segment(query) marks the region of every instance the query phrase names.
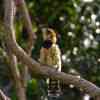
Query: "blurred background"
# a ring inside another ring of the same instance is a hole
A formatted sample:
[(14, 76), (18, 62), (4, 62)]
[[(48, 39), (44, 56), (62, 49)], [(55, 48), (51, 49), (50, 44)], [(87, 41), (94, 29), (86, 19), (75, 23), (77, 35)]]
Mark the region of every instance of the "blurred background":
[[(35, 40), (35, 45), (32, 51), (32, 57), (37, 60), (39, 59), (39, 55), (41, 46), (43, 41), (42, 36), (42, 30), (44, 27), (48, 27), (52, 28), (56, 31), (58, 39), (58, 43), (62, 53), (62, 70), (63, 72), (72, 74), (86, 79), (99, 86), (100, 86), (100, 0), (26, 0), (27, 8), (28, 6), (30, 16), (33, 26), (33, 31), (36, 33), (37, 37), (36, 42)], [(10, 72), (4, 56), (5, 55), (0, 52), (0, 88), (4, 89), (5, 93), (9, 94), (12, 98), (12, 100), (17, 100), (15, 91), (11, 84), (9, 80)], [(27, 88), (27, 96), (28, 100), (34, 100), (32, 99), (38, 100), (42, 100), (40, 99), (47, 95), (46, 91), (46, 87), (47, 88), (43, 80), (39, 79), (38, 79), (34, 77), (35, 78), (33, 78), (26, 83), (28, 83)], [(76, 88), (72, 85), (71, 84), (67, 86), (65, 84), (61, 84), (62, 91), (62, 95), (56, 100), (92, 100), (88, 94), (83, 93), (81, 89), (80, 90)], [(27, 35), (27, 31), (23, 23), (23, 19), (22, 17), (23, 15), (19, 12), (21, 11), (17, 11), (16, 18), (15, 17), (16, 24), (15, 22), (16, 34), (17, 40), (20, 46), (24, 48), (26, 47)], [(2, 1), (0, 1), (0, 7), (1, 16), (0, 18), (2, 18), (2, 11), (3, 13), (2, 5)], [(0, 37), (0, 45), (1, 47), (1, 42), (2, 40)], [(0, 49), (0, 51), (2, 51), (2, 49)]]

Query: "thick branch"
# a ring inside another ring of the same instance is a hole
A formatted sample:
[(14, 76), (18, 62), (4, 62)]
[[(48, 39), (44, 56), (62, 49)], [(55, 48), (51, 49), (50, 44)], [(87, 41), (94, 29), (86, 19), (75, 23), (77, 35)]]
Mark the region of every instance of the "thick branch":
[[(26, 46), (25, 50), (28, 54), (29, 55), (31, 56), (32, 49), (34, 44), (35, 38), (36, 37), (35, 33), (33, 33), (31, 19), (30, 18), (26, 4), (24, 0), (19, 0), (21, 1), (16, 0), (14, 1), (19, 5), (17, 5), (19, 9), (17, 10), (21, 10), (20, 11), (24, 19), (24, 23), (28, 31), (27, 35), (28, 33), (28, 37), (27, 37), (28, 39), (27, 44), (27, 48)], [(22, 81), (25, 87), (26, 87), (26, 84), (27, 78), (29, 75), (28, 71), (28, 67), (23, 65), (25, 67), (22, 67)], [(19, 3), (17, 3), (17, 2), (18, 2)]]
[(9, 45), (5, 48), (7, 48), (7, 52), (10, 64), (10, 68), (12, 73), (13, 79), (14, 80), (12, 80), (16, 88), (16, 89), (18, 100), (26, 100), (25, 90), (22, 84), (21, 80), (21, 76), (19, 72), (19, 70), (17, 64), (17, 59), (15, 55), (13, 55), (9, 47)]
[[(12, 80), (16, 88), (16, 89), (18, 100), (26, 100), (25, 90), (24, 89), (22, 85), (21, 78), (18, 68), (17, 63), (17, 58), (16, 57), (11, 50), (10, 47), (9, 43), (6, 41), (5, 40), (6, 44), (5, 42), (6, 46), (6, 50), (8, 57), (10, 65), (11, 73), (12, 71), (13, 80)], [(14, 14), (15, 9), (14, 6), (15, 8), (13, 0), (8, 0), (10, 1), (6, 0), (5, 1), (5, 14), (4, 19), (6, 28), (10, 28), (9, 27), (11, 28), (11, 33), (16, 33), (14, 32), (13, 23), (14, 16), (15, 12)]]

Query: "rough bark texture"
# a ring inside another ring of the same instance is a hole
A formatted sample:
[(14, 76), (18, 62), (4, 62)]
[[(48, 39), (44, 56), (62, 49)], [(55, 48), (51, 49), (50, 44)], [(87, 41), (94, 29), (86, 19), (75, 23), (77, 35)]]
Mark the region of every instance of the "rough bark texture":
[[(14, 84), (16, 88), (16, 92), (17, 94), (18, 100), (26, 100), (25, 91), (23, 87), (23, 85), (21, 81), (21, 77), (17, 66), (17, 58), (16, 57), (12, 52), (10, 48), (10, 46), (8, 42), (6, 41), (5, 40), (6, 44), (5, 42), (6, 46), (6, 50), (8, 57), (10, 65), (11, 73), (12, 71), (13, 81), (12, 79), (13, 82), (13, 86)], [(9, 0), (5, 0), (5, 18), (4, 16), (5, 25), (8, 30), (9, 26), (11, 29), (11, 33), (14, 33), (13, 22), (15, 11), (14, 13), (15, 9), (15, 8), (13, 0), (9, 1), (11, 0), (7, 1)], [(9, 16), (8, 14), (9, 12)]]
[[(6, 19), (5, 24), (8, 24), (4, 26), (6, 27), (6, 31), (6, 33), (5, 31), (6, 36), (5, 38), (7, 42), (7, 44), (9, 44), (10, 49), (12, 53), (16, 55), (16, 57), (18, 57), (22, 63), (23, 64), (25, 64), (31, 71), (32, 69), (32, 72), (43, 76), (52, 78), (57, 79), (62, 81), (66, 84), (72, 84), (78, 88), (80, 89), (80, 88), (85, 92), (92, 96), (92, 97), (99, 96), (100, 96), (100, 88), (99, 88), (90, 82), (86, 80), (85, 80), (82, 78), (78, 78), (75, 76), (63, 73), (64, 72), (58, 72), (54, 69), (48, 66), (44, 66), (34, 60), (35, 59), (30, 58), (28, 54), (16, 43), (15, 34), (13, 31), (12, 25), (13, 26), (11, 15), (10, 13), (9, 15), (10, 10), (13, 10), (8, 8), (10, 8), (10, 6), (6, 9), (8, 9), (8, 14), (7, 12), (8, 19), (7, 17), (8, 21)], [(13, 3), (13, 0), (5, 0), (8, 1), (8, 2), (10, 5), (12, 1)]]

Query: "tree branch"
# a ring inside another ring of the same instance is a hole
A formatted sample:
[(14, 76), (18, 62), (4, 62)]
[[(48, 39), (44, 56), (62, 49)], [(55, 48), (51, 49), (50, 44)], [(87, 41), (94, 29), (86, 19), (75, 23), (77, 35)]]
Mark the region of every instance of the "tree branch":
[[(21, 81), (21, 77), (17, 64), (17, 58), (16, 57), (11, 50), (10, 47), (9, 42), (8, 44), (6, 40), (5, 42), (6, 46), (6, 50), (8, 57), (10, 65), (11, 73), (12, 71), (13, 81), (12, 79), (14, 86), (15, 84), (17, 94), (18, 100), (26, 100), (25, 90), (24, 89)], [(9, 27), (11, 28), (11, 32), (14, 33), (16, 33), (13, 31), (15, 31), (13, 27), (13, 24), (15, 12), (15, 8), (14, 1), (12, 0), (5, 0), (5, 11), (4, 20), (6, 28), (10, 28)]]
[[(36, 37), (35, 33), (33, 33), (31, 19), (30, 20), (30, 15), (29, 15), (27, 7), (25, 1), (23, 0), (17, 1), (19, 0), (15, 0), (16, 5), (17, 3), (17, 8), (19, 8), (18, 11), (19, 9), (21, 13), (23, 18), (24, 18), (24, 23), (28, 31), (29, 32), (25, 34), (29, 34), (28, 35), (27, 48), (26, 46), (25, 50), (27, 53), (27, 54), (31, 56), (32, 48), (33, 48)], [(29, 76), (28, 69), (28, 67), (23, 65), (24, 67), (22, 69), (22, 81), (25, 87), (26, 87), (26, 84), (27, 76)]]

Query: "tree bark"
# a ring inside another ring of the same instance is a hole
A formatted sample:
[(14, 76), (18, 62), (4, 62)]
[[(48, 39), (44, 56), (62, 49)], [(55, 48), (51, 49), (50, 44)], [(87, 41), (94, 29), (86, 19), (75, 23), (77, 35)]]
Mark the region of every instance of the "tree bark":
[[(32, 48), (33, 48), (36, 37), (36, 36), (32, 29), (32, 25), (29, 13), (28, 14), (28, 10), (25, 2), (24, 0), (17, 1), (19, 0), (15, 0), (15, 2), (17, 5), (18, 11), (19, 9), (24, 19), (24, 23), (28, 31), (28, 35), (27, 48), (25, 48), (25, 50), (27, 53), (27, 54), (31, 56)], [(29, 76), (28, 67), (24, 65), (23, 64), (24, 67), (22, 69), (22, 81), (25, 87), (26, 87), (27, 83), (27, 76)]]
[(21, 81), (21, 77), (17, 64), (17, 59), (15, 55), (13, 54), (12, 53), (9, 47), (9, 45), (7, 45), (6, 48), (7, 48), (7, 52), (10, 65), (11, 73), (12, 71), (13, 80), (12, 81), (14, 86), (15, 84), (16, 89), (16, 93), (17, 93), (18, 100), (26, 100), (25, 89), (23, 86), (22, 82)]
[[(26, 100), (25, 89), (24, 91), (23, 85), (21, 81), (21, 77), (18, 69), (17, 62), (17, 58), (16, 57), (11, 50), (10, 47), (9, 43), (6, 41), (5, 42), (6, 46), (6, 50), (8, 57), (10, 65), (11, 72), (12, 72), (13, 79), (12, 82), (13, 80), (13, 85), (15, 85), (17, 94), (18, 100)], [(10, 26), (11, 30), (11, 33), (14, 33), (13, 22), (15, 13), (15, 9), (14, 2), (13, 0), (5, 0), (5, 15), (4, 19), (6, 28), (8, 29)], [(16, 41), (15, 39), (14, 41)]]

